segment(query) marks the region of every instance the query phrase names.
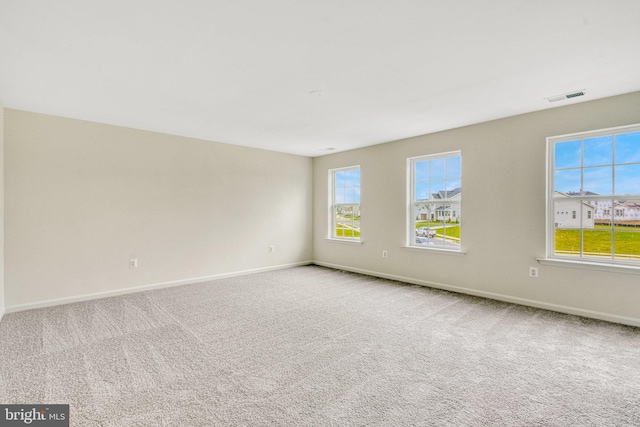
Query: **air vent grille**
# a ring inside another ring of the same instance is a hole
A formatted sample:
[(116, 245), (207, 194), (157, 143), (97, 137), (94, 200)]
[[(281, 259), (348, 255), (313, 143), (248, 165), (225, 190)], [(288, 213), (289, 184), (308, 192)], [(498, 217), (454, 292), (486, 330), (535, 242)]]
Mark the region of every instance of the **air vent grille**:
[(585, 95), (584, 94), (584, 91), (574, 92), (576, 93), (567, 94), (566, 97), (567, 99), (576, 97)]
[(579, 90), (581, 91), (576, 91), (560, 95), (553, 96), (545, 98), (548, 102), (556, 102), (574, 98), (577, 97), (585, 95), (586, 91), (587, 90)]

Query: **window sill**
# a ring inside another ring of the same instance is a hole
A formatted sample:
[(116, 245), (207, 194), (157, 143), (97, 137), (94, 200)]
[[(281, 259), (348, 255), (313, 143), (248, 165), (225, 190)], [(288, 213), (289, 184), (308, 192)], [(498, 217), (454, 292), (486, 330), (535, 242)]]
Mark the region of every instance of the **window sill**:
[(623, 264), (612, 264), (592, 262), (581, 260), (560, 259), (546, 258), (537, 258), (538, 262), (543, 265), (547, 265), (571, 268), (576, 268), (583, 269), (604, 271), (609, 272), (629, 274), (640, 274), (640, 266), (627, 265)]
[(325, 238), (325, 241), (336, 243), (340, 243), (354, 245), (362, 245), (365, 243), (361, 240), (342, 239), (336, 238)]
[(448, 255), (452, 255), (461, 256), (466, 254), (466, 251), (446, 249), (431, 247), (423, 247), (409, 246), (403, 245), (402, 249), (410, 251), (425, 252), (429, 252)]

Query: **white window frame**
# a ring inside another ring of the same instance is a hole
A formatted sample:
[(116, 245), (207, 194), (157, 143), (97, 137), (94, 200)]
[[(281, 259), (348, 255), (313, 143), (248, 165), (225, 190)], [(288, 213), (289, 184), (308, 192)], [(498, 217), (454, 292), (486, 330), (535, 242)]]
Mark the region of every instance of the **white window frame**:
[[(616, 166), (632, 164), (633, 165), (640, 164), (640, 162), (628, 163), (615, 163), (615, 139), (617, 135), (631, 133), (640, 132), (640, 124), (555, 136), (547, 138), (547, 159), (546, 236), (546, 257), (538, 260), (543, 263), (559, 263), (565, 265), (574, 265), (578, 267), (610, 269), (618, 269), (622, 268), (627, 271), (640, 272), (640, 259), (627, 260), (621, 257), (616, 258), (615, 249), (615, 227), (616, 209), (615, 202), (621, 200), (640, 200), (640, 194), (614, 194), (590, 194), (586, 194), (591, 190), (587, 188), (578, 195), (570, 197), (580, 203), (582, 213), (585, 203), (610, 202), (610, 207), (602, 209), (603, 215), (612, 217), (611, 225), (612, 229), (611, 257), (597, 256), (585, 254), (583, 244), (583, 233), (585, 229), (580, 219), (580, 242), (579, 255), (566, 255), (555, 251), (555, 219), (556, 221), (554, 202), (562, 199), (562, 195), (555, 195), (555, 144), (564, 142), (581, 140), (583, 148), (585, 139), (607, 136), (613, 136), (612, 160), (610, 165), (604, 165), (612, 167), (612, 181), (615, 188), (615, 176)], [(585, 166), (582, 159), (580, 166), (572, 169), (581, 169), (581, 176), (584, 176), (584, 171), (596, 166)], [(590, 219), (596, 220), (596, 216), (592, 214)]]
[[(352, 209), (352, 211), (360, 213), (360, 202), (356, 203), (352, 202), (340, 203), (336, 203), (336, 196), (335, 192), (336, 186), (336, 173), (357, 170), (361, 173), (360, 165), (356, 165), (352, 166), (344, 167), (329, 170), (329, 182), (328, 186), (329, 190), (328, 235), (330, 240), (333, 240), (349, 242), (361, 242), (361, 235), (360, 228), (357, 229), (359, 236), (336, 236), (336, 222), (337, 210), (340, 208)], [(360, 174), (360, 180), (357, 187), (359, 197), (360, 199), (360, 193), (362, 178)]]
[[(441, 205), (452, 201), (449, 199), (434, 199), (419, 201), (416, 200), (416, 174), (415, 167), (416, 163), (428, 160), (445, 159), (455, 157), (460, 157), (460, 188), (459, 197), (454, 203), (458, 206), (449, 205), (449, 213), (456, 211), (460, 220), (459, 225), (462, 231), (461, 213), (463, 212), (462, 206), (462, 150), (446, 152), (407, 158), (407, 176), (406, 237), (406, 248), (413, 249), (464, 254), (461, 239), (451, 244), (448, 240), (444, 240), (444, 244), (424, 245), (416, 243), (416, 222), (423, 221), (416, 219), (417, 213), (414, 208), (415, 204), (430, 205), (435, 206), (439, 204)], [(440, 220), (448, 217), (440, 210), (434, 209), (432, 215), (434, 220)], [(445, 181), (447, 176), (445, 167)]]

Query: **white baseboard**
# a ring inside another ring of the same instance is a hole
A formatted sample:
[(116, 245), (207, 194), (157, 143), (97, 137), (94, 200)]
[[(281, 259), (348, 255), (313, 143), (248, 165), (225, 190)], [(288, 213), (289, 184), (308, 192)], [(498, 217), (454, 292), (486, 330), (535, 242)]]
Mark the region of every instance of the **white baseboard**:
[(544, 302), (456, 286), (407, 277), (351, 267), (342, 265), (315, 261), (305, 261), (295, 263), (219, 274), (140, 286), (115, 290), (47, 300), (9, 306), (0, 309), (0, 322), (5, 313), (9, 313), (33, 309), (98, 299), (157, 289), (184, 285), (275, 270), (313, 264), (393, 280), (465, 294), (559, 312), (633, 326), (640, 327), (640, 319)]
[(460, 293), (527, 306), (568, 314), (608, 321), (610, 322), (640, 327), (640, 319), (601, 312), (560, 305), (495, 293), (477, 290), (407, 277), (394, 275), (329, 263), (314, 261), (314, 264), (327, 267), (393, 280)]
[(39, 308), (61, 305), (110, 297), (164, 288), (191, 284), (232, 277), (252, 274), (300, 266), (313, 264), (312, 260), (300, 262), (260, 268), (220, 274), (179, 280), (146, 285), (101, 292), (80, 295), (40, 301), (29, 303), (14, 305), (6, 307), (6, 312), (9, 313)]

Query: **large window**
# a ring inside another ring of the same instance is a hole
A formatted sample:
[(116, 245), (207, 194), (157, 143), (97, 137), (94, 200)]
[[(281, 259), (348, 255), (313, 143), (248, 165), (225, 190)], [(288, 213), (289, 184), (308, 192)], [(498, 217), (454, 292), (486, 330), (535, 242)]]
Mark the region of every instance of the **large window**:
[(356, 240), (360, 240), (360, 170), (359, 166), (349, 167), (350, 168), (334, 169), (329, 171), (331, 194), (330, 206), (331, 210), (330, 234), (331, 238), (341, 239)]
[(461, 209), (462, 183), (461, 178), (461, 153), (457, 151), (442, 154), (412, 158), (408, 159), (410, 195), (408, 210), (408, 246), (435, 248), (460, 251)]
[(548, 182), (548, 242), (547, 257), (606, 263), (640, 265), (640, 125), (548, 138), (548, 161), (549, 165)]

